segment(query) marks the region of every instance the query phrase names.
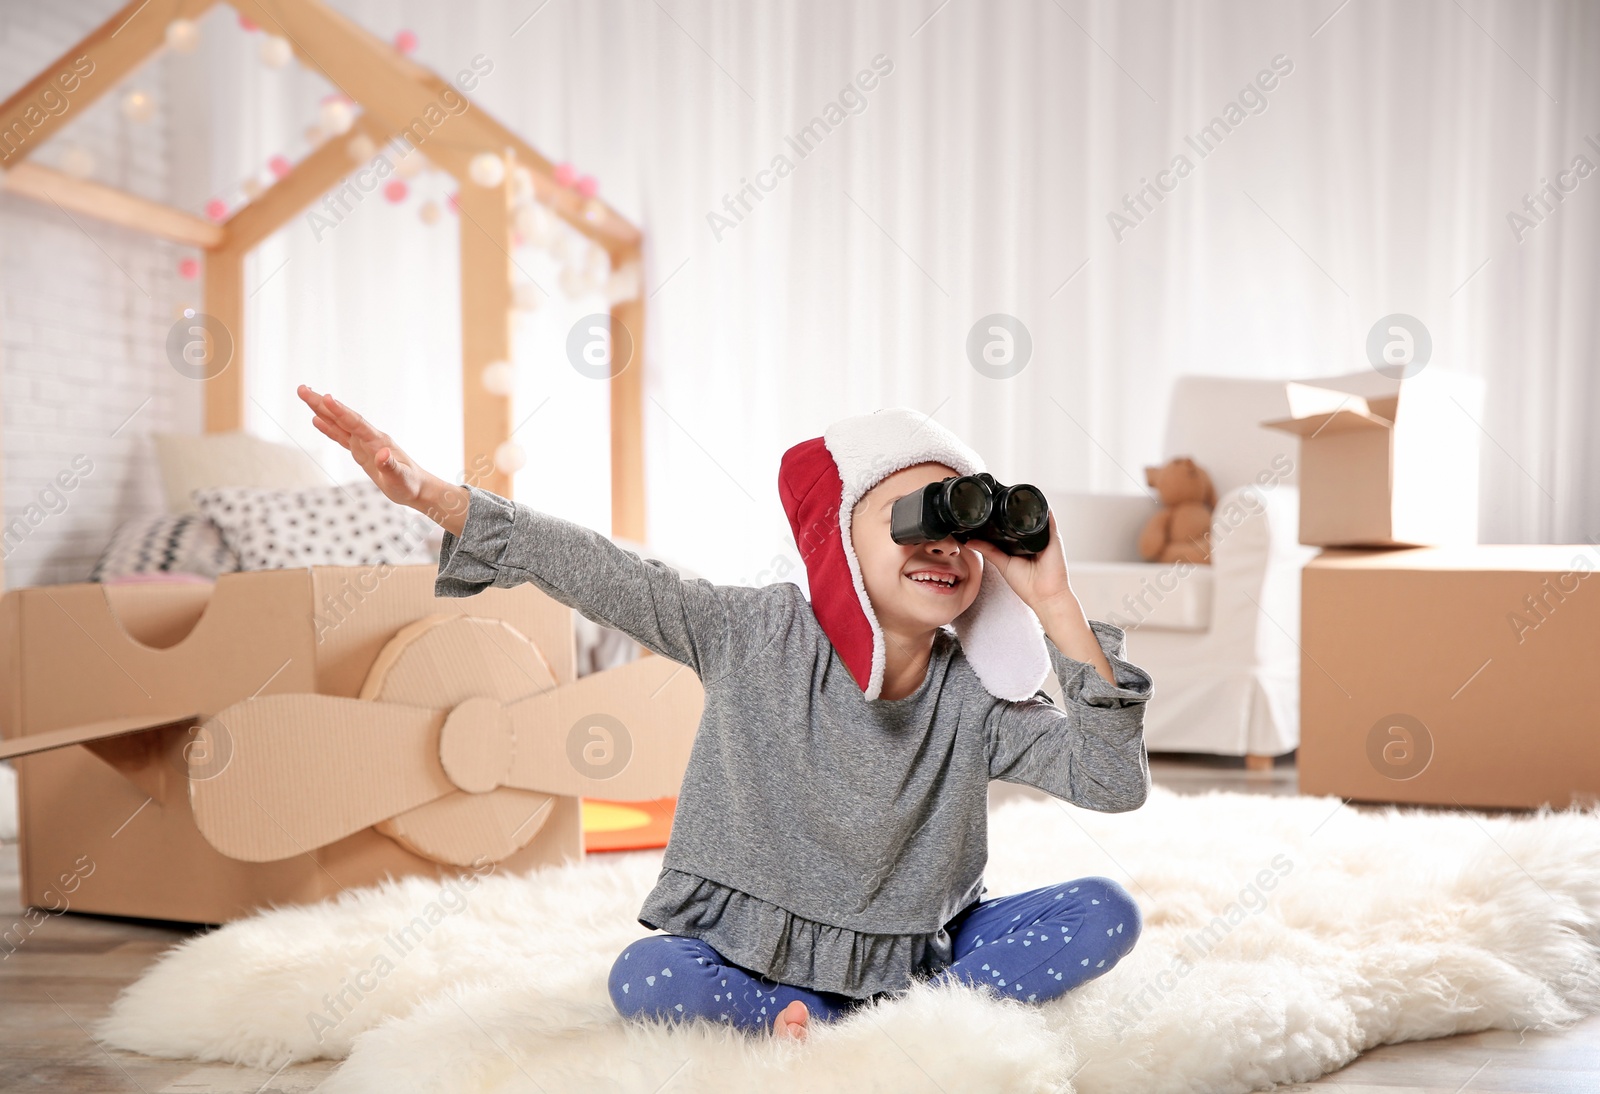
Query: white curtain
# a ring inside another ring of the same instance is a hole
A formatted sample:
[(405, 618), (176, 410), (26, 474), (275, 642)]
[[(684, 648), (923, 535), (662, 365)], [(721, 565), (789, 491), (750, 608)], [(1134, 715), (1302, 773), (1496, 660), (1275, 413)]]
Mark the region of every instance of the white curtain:
[[(1421, 318), (1433, 337), (1432, 367), (1461, 370), (1488, 380), (1482, 463), (1484, 542), (1586, 542), (1600, 530), (1595, 301), (1600, 180), (1571, 172), (1578, 156), (1600, 168), (1600, 11), (1585, 3), (1184, 3), (978, 2), (740, 4), (636, 0), (482, 0), (469, 6), (346, 0), (337, 6), (379, 36), (415, 30), (420, 60), (448, 76), (481, 53), (495, 64), (473, 98), (551, 157), (598, 177), (603, 195), (649, 235), (646, 445), (651, 546), (720, 582), (801, 578), (774, 486), (782, 450), (844, 415), (900, 404), (929, 412), (980, 450), (997, 476), (1124, 493), (1142, 488), (1137, 469), (1157, 456), (1170, 381), (1185, 372), (1296, 378), (1363, 368), (1368, 328), (1395, 311)], [(280, 427), (327, 455), (292, 398), (297, 379), (341, 392), (444, 474), (460, 464), (455, 232), (373, 195), (319, 243), (299, 224), (261, 252), (253, 271), (251, 426), (269, 437)], [(519, 342), (517, 414), (530, 465), (517, 479), (518, 498), (608, 531), (606, 392), (565, 363), (564, 330), (591, 306), (556, 301)], [(309, 75), (266, 71), (231, 23), (208, 35), (205, 92), (225, 133), (207, 169), (214, 189), (297, 142), (324, 89)], [(996, 312), (1018, 317), (1032, 336), (1032, 360), (1010, 379), (979, 374), (965, 348), (975, 321)], [(1531, 226), (1508, 220), (1546, 180), (1573, 189)], [(800, 154), (790, 142), (833, 104), (838, 123)], [(750, 180), (749, 209), (731, 228), (710, 223)], [(784, 154), (793, 172), (758, 176)], [(1237, 124), (1203, 133), (1216, 115)], [(1190, 169), (1162, 176), (1181, 154)]]

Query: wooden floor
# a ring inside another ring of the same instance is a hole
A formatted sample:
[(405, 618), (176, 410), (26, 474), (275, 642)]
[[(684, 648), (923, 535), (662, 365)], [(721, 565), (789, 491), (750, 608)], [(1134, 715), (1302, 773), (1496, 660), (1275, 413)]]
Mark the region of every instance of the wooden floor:
[[(105, 1013), (116, 994), (164, 949), (187, 934), (175, 926), (69, 913), (44, 922), (15, 953), (0, 962), (0, 1094), (25, 1091), (96, 1092), (295, 1094), (316, 1090), (337, 1063), (324, 1061), (290, 1067), (276, 1073), (223, 1065), (152, 1059), (99, 1045), (87, 1033), (93, 1021)], [(1600, 1091), (1600, 1015), (1563, 1032), (1546, 1034), (1499, 1031), (1377, 1048), (1337, 1073), (1308, 1084), (1278, 1089), (1341, 1091), (1348, 1094), (1582, 1094)], [(1209, 757), (1156, 756), (1150, 765), (1157, 783), (1181, 792), (1202, 792), (1213, 788), (1293, 795), (1297, 784), (1293, 764), (1281, 762), (1272, 772), (1245, 772), (1241, 762)], [(0, 916), (7, 923), (19, 912), (16, 845), (0, 845)], [(999, 782), (992, 784), (992, 802), (1032, 790)]]

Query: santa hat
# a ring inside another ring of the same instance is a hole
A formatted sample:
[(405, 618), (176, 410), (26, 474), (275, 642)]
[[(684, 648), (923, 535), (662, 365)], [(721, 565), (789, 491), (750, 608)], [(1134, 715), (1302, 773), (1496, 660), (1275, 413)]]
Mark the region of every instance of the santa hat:
[[(881, 694), (886, 663), (885, 638), (868, 597), (851, 539), (852, 510), (861, 497), (890, 474), (917, 464), (936, 461), (963, 475), (985, 471), (981, 457), (942, 425), (916, 410), (892, 408), (837, 421), (817, 437), (792, 446), (782, 457), (779, 475), (780, 496), (806, 567), (813, 612), (839, 655), (870, 701)], [(984, 565), (977, 598), (953, 623), (965, 654), (986, 690), (998, 698), (1019, 701), (1030, 698), (1040, 689), (1051, 666), (1039, 620), (992, 565)]]

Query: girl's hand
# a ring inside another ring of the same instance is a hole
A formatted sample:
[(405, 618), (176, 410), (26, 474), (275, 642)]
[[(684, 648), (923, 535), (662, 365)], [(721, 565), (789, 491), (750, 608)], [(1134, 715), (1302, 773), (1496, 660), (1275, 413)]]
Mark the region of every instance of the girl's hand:
[(465, 490), (446, 484), (419, 466), (384, 433), (377, 430), (359, 414), (330, 395), (320, 395), (302, 383), (296, 393), (315, 412), (313, 422), (317, 429), (349, 451), (357, 464), (390, 500), (420, 511), (456, 535), (461, 533), (466, 511)]
[(1031, 559), (1010, 555), (988, 542), (974, 538), (965, 545), (978, 551), (989, 564), (996, 567), (1011, 587), (1036, 615), (1049, 639), (1065, 657), (1090, 663), (1106, 682), (1117, 685), (1114, 672), (1070, 585), (1064, 551), (1058, 535), (1054, 510), (1048, 514), (1049, 541), (1044, 549)]
[(1043, 616), (1045, 607), (1060, 598), (1073, 597), (1064, 551), (1057, 533), (1055, 511), (1048, 513), (1049, 540), (1045, 548), (1032, 558), (1011, 555), (989, 542), (973, 537), (964, 545), (977, 551), (989, 565), (997, 568), (1006, 581), (1024, 602), (1039, 615)]

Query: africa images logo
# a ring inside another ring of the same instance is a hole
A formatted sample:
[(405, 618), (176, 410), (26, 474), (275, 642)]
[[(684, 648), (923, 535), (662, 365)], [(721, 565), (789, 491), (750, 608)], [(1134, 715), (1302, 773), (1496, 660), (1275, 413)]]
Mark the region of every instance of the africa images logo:
[[(1212, 154), (1232, 132), (1241, 126), (1250, 116), (1265, 113), (1270, 104), (1269, 96), (1295, 68), (1293, 60), (1281, 53), (1272, 58), (1270, 68), (1263, 68), (1224, 107), (1193, 135), (1186, 135), (1184, 141), (1202, 161)], [(1157, 172), (1154, 182), (1142, 177), (1139, 186), (1124, 196), (1121, 209), (1106, 213), (1108, 224), (1116, 241), (1121, 242), (1129, 231), (1145, 222), (1167, 195), (1175, 191), (1180, 182), (1196, 170), (1196, 163), (1181, 152), (1172, 159), (1167, 169)]]
[(871, 68), (864, 68), (804, 126), (785, 139), (786, 146), (794, 153), (794, 160), (784, 151), (773, 156), (768, 167), (756, 172), (754, 181), (742, 177), (740, 187), (732, 194), (725, 194), (722, 201), (723, 212), (714, 209), (705, 215), (716, 242), (721, 242), (726, 232), (743, 223), (754, 207), (751, 201), (759, 203), (796, 169), (796, 161), (808, 158), (828, 135), (845, 123), (849, 117), (863, 113), (868, 107), (867, 94), (879, 86), (879, 82), (894, 71), (894, 64), (884, 53), (872, 57)]

